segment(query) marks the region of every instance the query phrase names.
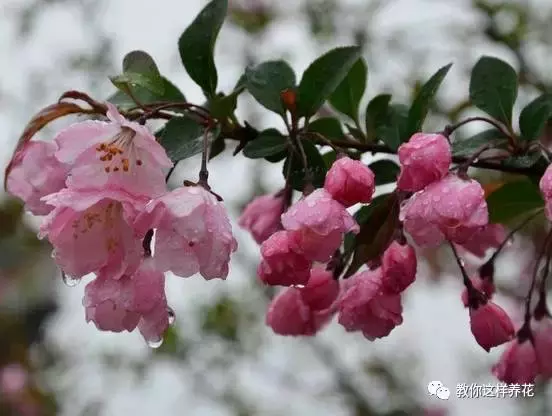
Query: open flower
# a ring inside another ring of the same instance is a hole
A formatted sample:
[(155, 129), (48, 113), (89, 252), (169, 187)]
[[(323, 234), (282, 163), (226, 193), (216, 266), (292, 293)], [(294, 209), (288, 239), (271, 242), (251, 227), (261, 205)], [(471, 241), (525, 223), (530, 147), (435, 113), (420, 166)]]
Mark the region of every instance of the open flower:
[(25, 146), (16, 154), (12, 168), (7, 178), (7, 189), (9, 193), (21, 199), (25, 202), (25, 208), (35, 215), (47, 215), (54, 207), (47, 204), (40, 199), (47, 195), (57, 192), (65, 187), (65, 183), (67, 176), (68, 166), (62, 163), (53, 156), (58, 148), (54, 142), (36, 141), (32, 141), (25, 144)]
[(282, 228), (280, 218), (284, 209), (284, 199), (282, 196), (270, 195), (264, 195), (253, 199), (245, 208), (238, 222), (240, 226), (250, 231), (256, 242), (260, 244), (268, 238), (274, 233)]
[(74, 189), (95, 189), (116, 188), (137, 196), (156, 197), (166, 192), (165, 171), (173, 165), (164, 149), (155, 139), (146, 126), (126, 120), (111, 103), (106, 103), (108, 122), (94, 121), (86, 121), (74, 124), (59, 133), (55, 140), (59, 147), (55, 154), (56, 158), (63, 163), (71, 165), (67, 185)]
[(153, 259), (148, 259), (143, 261), (139, 269), (133, 275), (124, 275), (119, 280), (114, 280), (104, 273), (100, 272), (97, 278), (86, 286), (83, 304), (86, 309), (86, 320), (94, 322), (98, 329), (115, 332), (132, 331), (137, 327), (147, 341), (156, 342), (161, 339), (169, 324), (169, 316), (164, 286), (165, 278), (163, 273), (155, 269)]
[(220, 278), (224, 279), (228, 276), (230, 256), (237, 248), (237, 242), (233, 236), (230, 222), (223, 204), (212, 194), (200, 186), (189, 186), (179, 188), (158, 198), (151, 201), (137, 219), (135, 225), (138, 231), (142, 233), (150, 229), (156, 228), (155, 243), (155, 258), (157, 266), (164, 271), (171, 271), (180, 277), (187, 277), (199, 273), (206, 279)]
[(54, 258), (59, 267), (68, 275), (74, 278), (78, 278), (101, 269), (109, 270), (112, 278), (119, 278), (122, 274), (130, 272), (138, 266), (142, 253), (141, 239), (137, 238), (131, 225), (138, 212), (145, 204), (146, 200), (133, 198), (127, 193), (108, 189), (101, 191), (80, 191), (64, 189), (59, 192), (45, 197), (44, 201), (56, 208), (46, 217), (40, 228), (40, 238), (47, 236), (54, 249)]

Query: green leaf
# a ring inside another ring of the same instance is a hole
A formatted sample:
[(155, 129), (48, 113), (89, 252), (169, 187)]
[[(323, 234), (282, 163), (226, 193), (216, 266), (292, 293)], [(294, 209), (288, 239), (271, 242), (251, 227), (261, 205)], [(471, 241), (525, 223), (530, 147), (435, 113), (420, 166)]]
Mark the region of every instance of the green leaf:
[(507, 143), (507, 139), (501, 132), (494, 128), (490, 128), (465, 139), (455, 140), (452, 144), (452, 155), (458, 157), (470, 157), (485, 144), (492, 144), (493, 147), (499, 147)]
[(328, 52), (317, 59), (305, 70), (298, 88), (298, 115), (308, 117), (314, 115), (347, 75), (355, 63), (360, 57), (362, 48), (356, 47), (343, 47), (334, 49)]
[[(155, 102), (166, 101), (184, 102), (186, 101), (185, 97), (179, 89), (166, 78), (162, 77), (162, 80), (164, 84), (164, 91), (162, 94), (158, 94), (138, 85), (134, 87), (128, 87), (131, 89), (132, 93), (142, 104), (147, 105)], [(136, 102), (125, 92), (119, 90), (106, 100), (116, 105), (120, 109), (124, 111), (137, 106)], [(183, 110), (174, 109), (174, 111), (181, 111)]]
[(212, 0), (202, 10), (195, 19), (182, 34), (178, 42), (179, 50), (182, 62), (186, 70), (192, 79), (203, 89), (204, 93), (208, 98), (212, 98), (215, 94), (218, 82), (218, 78), (217, 71), (214, 60), (214, 49), (217, 38), (227, 13), (228, 5), (228, 0)]
[(209, 152), (209, 160), (213, 159), (224, 151), (226, 147), (226, 143), (223, 137), (219, 135), (212, 143)]
[(357, 271), (363, 265), (380, 257), (392, 240), (395, 231), (399, 223), (399, 203), (396, 193), (387, 195), (380, 200), (374, 206), (372, 211), (368, 213), (366, 221), (361, 224), (359, 233), (356, 235), (354, 244), (355, 248), (352, 262), (347, 271), (346, 275), (349, 276)]
[(366, 128), (366, 134), (368, 138), (375, 139), (376, 137), (378, 127), (386, 122), (391, 95), (387, 94), (382, 94), (373, 98), (369, 103), (366, 110), (365, 122)]
[(166, 124), (159, 139), (159, 143), (164, 147), (170, 159), (174, 162), (187, 158), (202, 152), (203, 148), (203, 143), (204, 127), (188, 117), (178, 117), (170, 120)]
[(308, 173), (310, 174), (314, 187), (318, 188), (323, 186), (327, 170), (326, 164), (317, 147), (311, 141), (301, 141), (307, 158), (308, 167), (306, 171), (300, 158), (294, 153), (290, 153), (283, 166), (283, 174), (285, 179), (286, 175), (291, 158), (291, 166), (290, 183), (295, 190), (302, 191), (304, 187), (306, 178)]
[(528, 180), (519, 180), (521, 181), (508, 182), (497, 190), (490, 194), (487, 198), (487, 203), (489, 211), (489, 221), (495, 223), (506, 223), (522, 214), (544, 206), (544, 202), (539, 189), (538, 185)]
[[(383, 203), (388, 199), (390, 194), (383, 194), (374, 198), (369, 205), (365, 205), (358, 210), (356, 212), (353, 216), (359, 225), (362, 225), (368, 221), (376, 208)], [(346, 233), (344, 240), (344, 252), (347, 253), (354, 249), (354, 246), (356, 235), (352, 233)]]
[(343, 139), (344, 135), (341, 124), (337, 119), (330, 117), (325, 117), (314, 120), (310, 123), (308, 127), (308, 132), (314, 132), (318, 133), (324, 137), (329, 140), (338, 140)]
[(331, 167), (336, 160), (337, 159), (337, 155), (335, 151), (333, 150), (323, 154), (322, 157), (325, 163), (327, 169), (331, 168)]
[(518, 86), (517, 75), (515, 71), (510, 65), (503, 61), (494, 57), (484, 56), (477, 62), (472, 71), (469, 89), (470, 97), (472, 102), (475, 106), (510, 127), (511, 123), (513, 106), (517, 97)]
[(221, 93), (216, 95), (209, 103), (208, 106), (212, 115), (216, 118), (222, 120), (226, 119), (233, 114), (237, 106), (237, 98), (239, 94), (239, 90), (236, 91), (227, 96)]
[(269, 156), (275, 155), (283, 151), (287, 148), (287, 139), (277, 129), (268, 129), (263, 131), (262, 131), (256, 139), (248, 143), (243, 150), (244, 156), (255, 159), (256, 158), (263, 158)]
[(396, 151), (401, 144), (410, 138), (407, 131), (408, 115), (408, 107), (401, 104), (394, 104), (389, 106), (385, 119), (382, 124), (377, 127), (376, 132), (377, 137), (383, 141), (387, 146)]
[(360, 58), (354, 64), (345, 78), (337, 87), (329, 98), (329, 102), (335, 109), (349, 117), (356, 122), (358, 122), (358, 115), (359, 105), (366, 89), (367, 77), (367, 72), (368, 68), (364, 59)]
[(368, 167), (371, 169), (375, 176), (375, 182), (376, 186), (392, 183), (397, 181), (397, 177), (400, 171), (400, 167), (395, 162), (385, 159), (387, 160), (381, 160), (371, 163)]
[(552, 94), (547, 93), (538, 97), (526, 106), (521, 112), (519, 120), (520, 129), (522, 134), (522, 140), (531, 141), (538, 139), (541, 135), (549, 118), (552, 117)]
[(279, 114), (284, 115), (285, 111), (281, 98), (281, 92), (287, 89), (293, 89), (296, 85), (296, 77), (294, 72), (287, 62), (279, 60), (280, 61), (270, 61), (262, 63), (252, 68), (246, 69), (245, 76), (245, 85), (247, 89), (256, 100), (262, 105), (269, 110)]
[(356, 139), (362, 143), (366, 142), (366, 138), (363, 132), (355, 126), (353, 126), (347, 123), (345, 123), (345, 127), (346, 126), (349, 133)]
[(265, 157), (265, 161), (266, 160), (271, 163), (277, 163), (285, 159), (288, 155), (288, 151), (287, 149), (285, 150), (280, 152), (276, 154)]
[(430, 105), (437, 91), (452, 65), (452, 63), (442, 67), (421, 87), (410, 108), (408, 116), (409, 136), (421, 130), (424, 122), (429, 110)]
[(541, 151), (537, 150), (528, 154), (519, 156), (515, 155), (510, 157), (502, 162), (503, 165), (508, 167), (524, 169), (533, 167), (541, 158), (543, 158)]
[(144, 51), (137, 50), (129, 53), (123, 58), (123, 74), (111, 77), (111, 80), (116, 87), (124, 91), (130, 87), (142, 87), (156, 94), (163, 95), (165, 84), (156, 64), (152, 57)]

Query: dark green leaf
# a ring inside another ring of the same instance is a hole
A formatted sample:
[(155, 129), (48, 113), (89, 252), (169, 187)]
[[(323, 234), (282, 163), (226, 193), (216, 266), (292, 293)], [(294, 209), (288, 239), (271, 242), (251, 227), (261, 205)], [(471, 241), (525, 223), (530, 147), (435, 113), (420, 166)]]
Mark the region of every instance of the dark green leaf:
[(518, 84), (516, 72), (510, 65), (503, 61), (493, 57), (485, 56), (478, 61), (472, 70), (469, 90), (472, 103), (477, 107), (491, 116), (509, 126), (511, 125), (512, 111), (517, 96)]
[(369, 103), (366, 110), (365, 122), (366, 128), (366, 134), (368, 138), (372, 139), (372, 140), (376, 138), (377, 130), (378, 127), (386, 122), (388, 113), (389, 103), (391, 99), (391, 95), (387, 94), (382, 94), (373, 98)]
[(421, 130), (433, 99), (437, 91), (452, 65), (451, 63), (439, 69), (422, 87), (421, 87), (410, 108), (408, 117), (409, 135), (411, 135)]
[(327, 169), (331, 168), (331, 167), (336, 160), (337, 156), (336, 152), (333, 150), (330, 151), (322, 155), (323, 158)]
[[(383, 203), (389, 198), (389, 194), (383, 194), (374, 198), (370, 204), (362, 207), (353, 215), (358, 224), (361, 226), (367, 222), (370, 218), (374, 211), (379, 205)], [(352, 233), (346, 233), (344, 240), (344, 252), (347, 253), (354, 249), (355, 239), (356, 235)]]
[(454, 141), (452, 145), (452, 155), (458, 157), (470, 157), (479, 149), (484, 145), (490, 144), (495, 148), (507, 143), (506, 137), (496, 129), (490, 128), (468, 138), (457, 140)]
[(544, 203), (538, 185), (528, 180), (521, 180), (507, 183), (489, 195), (487, 199), (487, 203), (489, 211), (489, 221), (495, 223), (506, 223), (522, 214), (527, 213), (535, 209), (543, 207)]
[(265, 156), (265, 160), (272, 163), (277, 163), (285, 159), (288, 155), (288, 151), (287, 149), (283, 151), (266, 157)]
[(299, 116), (309, 117), (315, 114), (346, 76), (361, 54), (361, 48), (356, 47), (344, 47), (333, 49), (317, 59), (307, 68), (303, 75), (298, 88), (298, 112)]
[(245, 84), (247, 89), (258, 102), (266, 108), (276, 113), (283, 115), (285, 114), (285, 109), (282, 103), (281, 96), (281, 92), (287, 89), (295, 88), (296, 84), (296, 77), (294, 72), (287, 62), (281, 61), (270, 61), (262, 63), (255, 67), (246, 69), (245, 76)]
[(262, 131), (256, 139), (248, 143), (243, 150), (244, 157), (252, 158), (262, 158), (278, 154), (285, 150), (287, 146), (287, 139), (277, 129), (268, 129), (263, 131)]
[(352, 262), (347, 271), (346, 275), (349, 276), (357, 271), (363, 265), (380, 257), (391, 242), (395, 231), (399, 223), (399, 204), (397, 195), (393, 193), (382, 199), (380, 203), (376, 204), (366, 220), (360, 227), (360, 231), (355, 238), (355, 249)]
[(523, 169), (526, 168), (530, 168), (536, 164), (543, 156), (540, 150), (538, 150), (525, 155), (516, 156), (512, 156), (507, 159), (503, 161), (502, 165), (514, 168), (519, 168)]
[(367, 72), (368, 68), (364, 59), (360, 58), (354, 64), (345, 78), (337, 87), (328, 100), (335, 109), (348, 116), (354, 121), (358, 121), (358, 115), (359, 105), (365, 91), (367, 80)]
[(237, 98), (240, 90), (227, 96), (223, 94), (217, 94), (210, 102), (208, 106), (212, 115), (216, 118), (222, 120), (227, 118), (233, 114), (237, 106)]
[(215, 94), (218, 82), (218, 78), (217, 71), (214, 60), (214, 49), (217, 38), (227, 13), (228, 5), (228, 0), (211, 0), (182, 34), (179, 40), (179, 50), (182, 62), (186, 70), (192, 79), (201, 87), (208, 98), (212, 98)]
[(382, 124), (378, 126), (376, 133), (377, 137), (383, 141), (387, 146), (396, 151), (402, 143), (408, 140), (409, 136), (407, 131), (408, 119), (408, 107), (401, 104), (394, 104), (389, 106), (385, 119)]
[(394, 162), (390, 160), (380, 160), (370, 164), (369, 167), (375, 175), (375, 182), (376, 186), (392, 183), (397, 181), (397, 177), (400, 171), (400, 167)]
[(292, 186), (295, 190), (302, 191), (305, 184), (305, 180), (309, 175), (306, 173), (310, 174), (314, 187), (318, 188), (323, 186), (327, 169), (326, 164), (317, 147), (311, 141), (302, 141), (306, 156), (307, 157), (308, 169), (306, 170), (303, 165), (301, 158), (291, 152), (290, 155), (286, 160), (283, 167), (283, 174), (285, 179), (290, 159), (291, 157), (291, 168), (290, 181)]
[[(160, 95), (140, 86), (130, 87), (133, 94), (142, 104), (147, 105), (155, 102), (166, 101), (185, 102), (186, 100), (184, 96), (180, 90), (166, 78), (162, 77), (164, 85), (164, 92)], [(137, 106), (137, 103), (126, 93), (122, 91), (118, 91), (106, 100), (117, 106), (119, 109), (124, 111)], [(180, 111), (176, 109), (173, 111)]]
[(347, 123), (345, 123), (345, 127), (346, 126), (348, 131), (354, 138), (363, 143), (367, 141), (366, 140), (364, 133), (359, 129), (358, 128)]
[(308, 131), (318, 133), (324, 137), (329, 140), (339, 140), (343, 139), (344, 135), (341, 124), (337, 119), (330, 117), (324, 117), (313, 121), (309, 124)]
[(209, 160), (210, 160), (222, 153), (225, 149), (226, 147), (226, 143), (222, 136), (219, 136), (212, 142), (209, 153)]
[(167, 122), (159, 139), (159, 143), (164, 147), (170, 159), (174, 162), (187, 158), (202, 152), (203, 146), (203, 140), (204, 128), (192, 119), (185, 117), (174, 118)]
[(123, 64), (123, 74), (111, 78), (111, 80), (116, 87), (124, 91), (130, 87), (142, 87), (156, 94), (163, 95), (165, 85), (162, 77), (152, 57), (145, 52), (140, 50), (130, 52), (124, 57)]
[(552, 117), (552, 94), (547, 93), (540, 96), (527, 105), (522, 111), (520, 115), (519, 122), (522, 138), (527, 141), (532, 141), (538, 139), (541, 135), (549, 118)]

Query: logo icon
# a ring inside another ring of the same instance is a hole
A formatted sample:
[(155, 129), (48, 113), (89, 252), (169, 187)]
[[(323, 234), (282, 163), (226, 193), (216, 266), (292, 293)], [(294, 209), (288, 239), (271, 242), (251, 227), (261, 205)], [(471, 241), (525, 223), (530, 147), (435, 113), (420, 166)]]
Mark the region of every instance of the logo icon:
[(440, 399), (443, 400), (448, 400), (450, 396), (450, 390), (447, 388), (443, 386), (442, 382), (438, 381), (432, 381), (429, 383), (427, 388), (430, 396), (435, 396)]

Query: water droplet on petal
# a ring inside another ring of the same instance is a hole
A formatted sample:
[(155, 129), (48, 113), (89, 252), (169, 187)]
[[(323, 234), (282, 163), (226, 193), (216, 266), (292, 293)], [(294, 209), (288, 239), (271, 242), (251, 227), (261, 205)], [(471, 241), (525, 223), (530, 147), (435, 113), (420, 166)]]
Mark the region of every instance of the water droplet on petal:
[(56, 249), (52, 250), (51, 254), (51, 258), (55, 259), (55, 258), (57, 254), (56, 250), (54, 250)]
[(161, 336), (160, 338), (156, 338), (150, 339), (146, 341), (149, 347), (153, 349), (156, 349), (160, 347), (163, 343), (163, 339)]
[(80, 283), (81, 279), (76, 277), (71, 276), (64, 272), (62, 272), (62, 279), (65, 285), (69, 287), (74, 287)]
[(301, 289), (305, 288), (305, 285), (299, 284), (293, 286), (296, 288)]
[(462, 267), (465, 267), (465, 261), (462, 259), (460, 259), (460, 263)]
[(170, 325), (174, 324), (176, 317), (176, 315), (174, 311), (171, 307), (168, 307), (167, 310), (168, 315), (168, 319), (169, 325)]

